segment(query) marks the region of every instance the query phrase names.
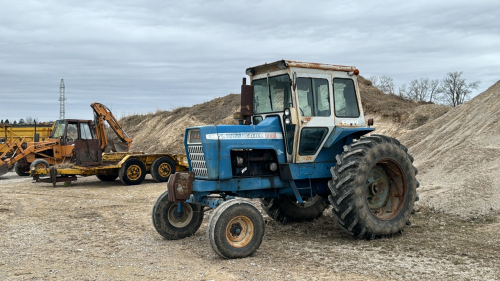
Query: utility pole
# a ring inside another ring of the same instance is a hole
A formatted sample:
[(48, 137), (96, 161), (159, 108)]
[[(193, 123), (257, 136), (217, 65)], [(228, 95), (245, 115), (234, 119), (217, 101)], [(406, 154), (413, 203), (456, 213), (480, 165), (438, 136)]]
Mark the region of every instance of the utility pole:
[(59, 97), (60, 105), (60, 119), (65, 119), (65, 100), (66, 102), (65, 93), (65, 88), (64, 81), (65, 80), (61, 79), (60, 86), (60, 99)]

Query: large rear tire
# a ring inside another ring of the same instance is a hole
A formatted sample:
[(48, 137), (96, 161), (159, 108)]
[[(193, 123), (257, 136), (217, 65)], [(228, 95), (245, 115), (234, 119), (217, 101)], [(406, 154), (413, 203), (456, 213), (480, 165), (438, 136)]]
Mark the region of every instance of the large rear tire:
[(207, 228), (207, 236), (214, 251), (220, 256), (227, 259), (242, 258), (252, 255), (261, 245), (265, 230), (265, 224), (261, 214), (255, 206), (247, 201), (239, 199), (233, 199), (223, 203), (212, 212)]
[(150, 172), (153, 178), (156, 182), (164, 182), (168, 181), (169, 178), (172, 173), (175, 173), (176, 169), (175, 163), (170, 157), (164, 156), (153, 161), (151, 165)]
[(332, 179), (328, 184), (331, 193), (329, 200), (333, 208), (333, 213), (342, 228), (349, 233), (358, 237), (372, 238), (392, 235), (401, 232), (409, 220), (415, 203), (417, 182), (415, 178), (417, 170), (412, 164), (413, 159), (407, 152), (407, 148), (396, 139), (380, 135), (371, 135), (344, 147), (344, 152), (336, 157), (337, 165), (331, 168)]
[(268, 216), (276, 221), (284, 224), (298, 222), (311, 221), (322, 216), (326, 206), (326, 204), (320, 196), (315, 196), (310, 202), (300, 203), (297, 202), (295, 197), (285, 196), (281, 196), (277, 198), (267, 198), (261, 199), (261, 206)]
[(152, 211), (152, 222), (157, 232), (165, 238), (169, 240), (175, 240), (184, 238), (193, 235), (199, 228), (203, 220), (204, 210), (202, 206), (196, 204), (186, 203), (182, 203), (181, 209), (183, 213), (179, 214), (178, 209), (178, 203), (175, 203), (168, 200), (168, 192), (166, 191), (159, 196), (154, 205)]
[(141, 183), (144, 179), (146, 175), (146, 168), (144, 163), (140, 159), (131, 158), (126, 161), (122, 166), (119, 171), (119, 176), (122, 183), (126, 185), (137, 185)]

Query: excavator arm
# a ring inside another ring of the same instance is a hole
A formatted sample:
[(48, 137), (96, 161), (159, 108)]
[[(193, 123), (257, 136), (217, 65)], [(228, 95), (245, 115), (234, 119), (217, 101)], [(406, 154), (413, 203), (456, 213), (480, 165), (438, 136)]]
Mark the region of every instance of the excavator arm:
[[(99, 103), (92, 103), (91, 106), (94, 111), (96, 122), (96, 135), (99, 141), (99, 145), (103, 151), (110, 150), (122, 152), (124, 151), (128, 151), (132, 143), (132, 139), (128, 136), (119, 123), (108, 108), (104, 105)], [(106, 120), (112, 129), (120, 139), (123, 143), (119, 146), (115, 146), (115, 144), (111, 142), (108, 142), (105, 132), (104, 120)]]

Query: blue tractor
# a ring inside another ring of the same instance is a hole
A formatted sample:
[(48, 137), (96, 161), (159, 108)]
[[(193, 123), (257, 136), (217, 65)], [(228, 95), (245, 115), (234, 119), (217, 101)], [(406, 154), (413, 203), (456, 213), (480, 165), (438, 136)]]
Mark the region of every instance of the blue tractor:
[(213, 250), (223, 258), (240, 258), (250, 256), (260, 247), (265, 231), (265, 224), (261, 213), (252, 203), (241, 198), (260, 199), (262, 209), (274, 220), (285, 223), (315, 220), (322, 215), (326, 207), (331, 206), (333, 214), (341, 228), (356, 237), (369, 239), (400, 233), (409, 221), (417, 195), (416, 168), (412, 165), (413, 159), (407, 152), (407, 148), (394, 138), (373, 134), (373, 119), (365, 122), (357, 79), (359, 72), (355, 67), (282, 60), (246, 69), (246, 73), (250, 78), (250, 85), (243, 79), (241, 94), (241, 111), (235, 115), (240, 125), (216, 125), (192, 127), (186, 129), (184, 143), (189, 163), (189, 172), (181, 172), (171, 176), (165, 192), (156, 200), (152, 212), (153, 226), (166, 239), (180, 239), (192, 235), (200, 228), (206, 208), (214, 208), (208, 222), (207, 235)]

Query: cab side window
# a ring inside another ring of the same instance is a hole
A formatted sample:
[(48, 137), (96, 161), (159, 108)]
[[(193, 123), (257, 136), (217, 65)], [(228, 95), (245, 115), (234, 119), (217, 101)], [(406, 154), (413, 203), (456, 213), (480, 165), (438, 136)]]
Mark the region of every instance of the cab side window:
[(333, 82), (335, 114), (338, 117), (343, 117), (356, 118), (360, 116), (357, 98), (356, 97), (356, 92), (354, 86), (354, 82), (352, 79), (334, 78)]
[(330, 103), (328, 83), (327, 79), (307, 78), (297, 78), (297, 92), (299, 103), (300, 114), (307, 117), (312, 116), (330, 116)]

